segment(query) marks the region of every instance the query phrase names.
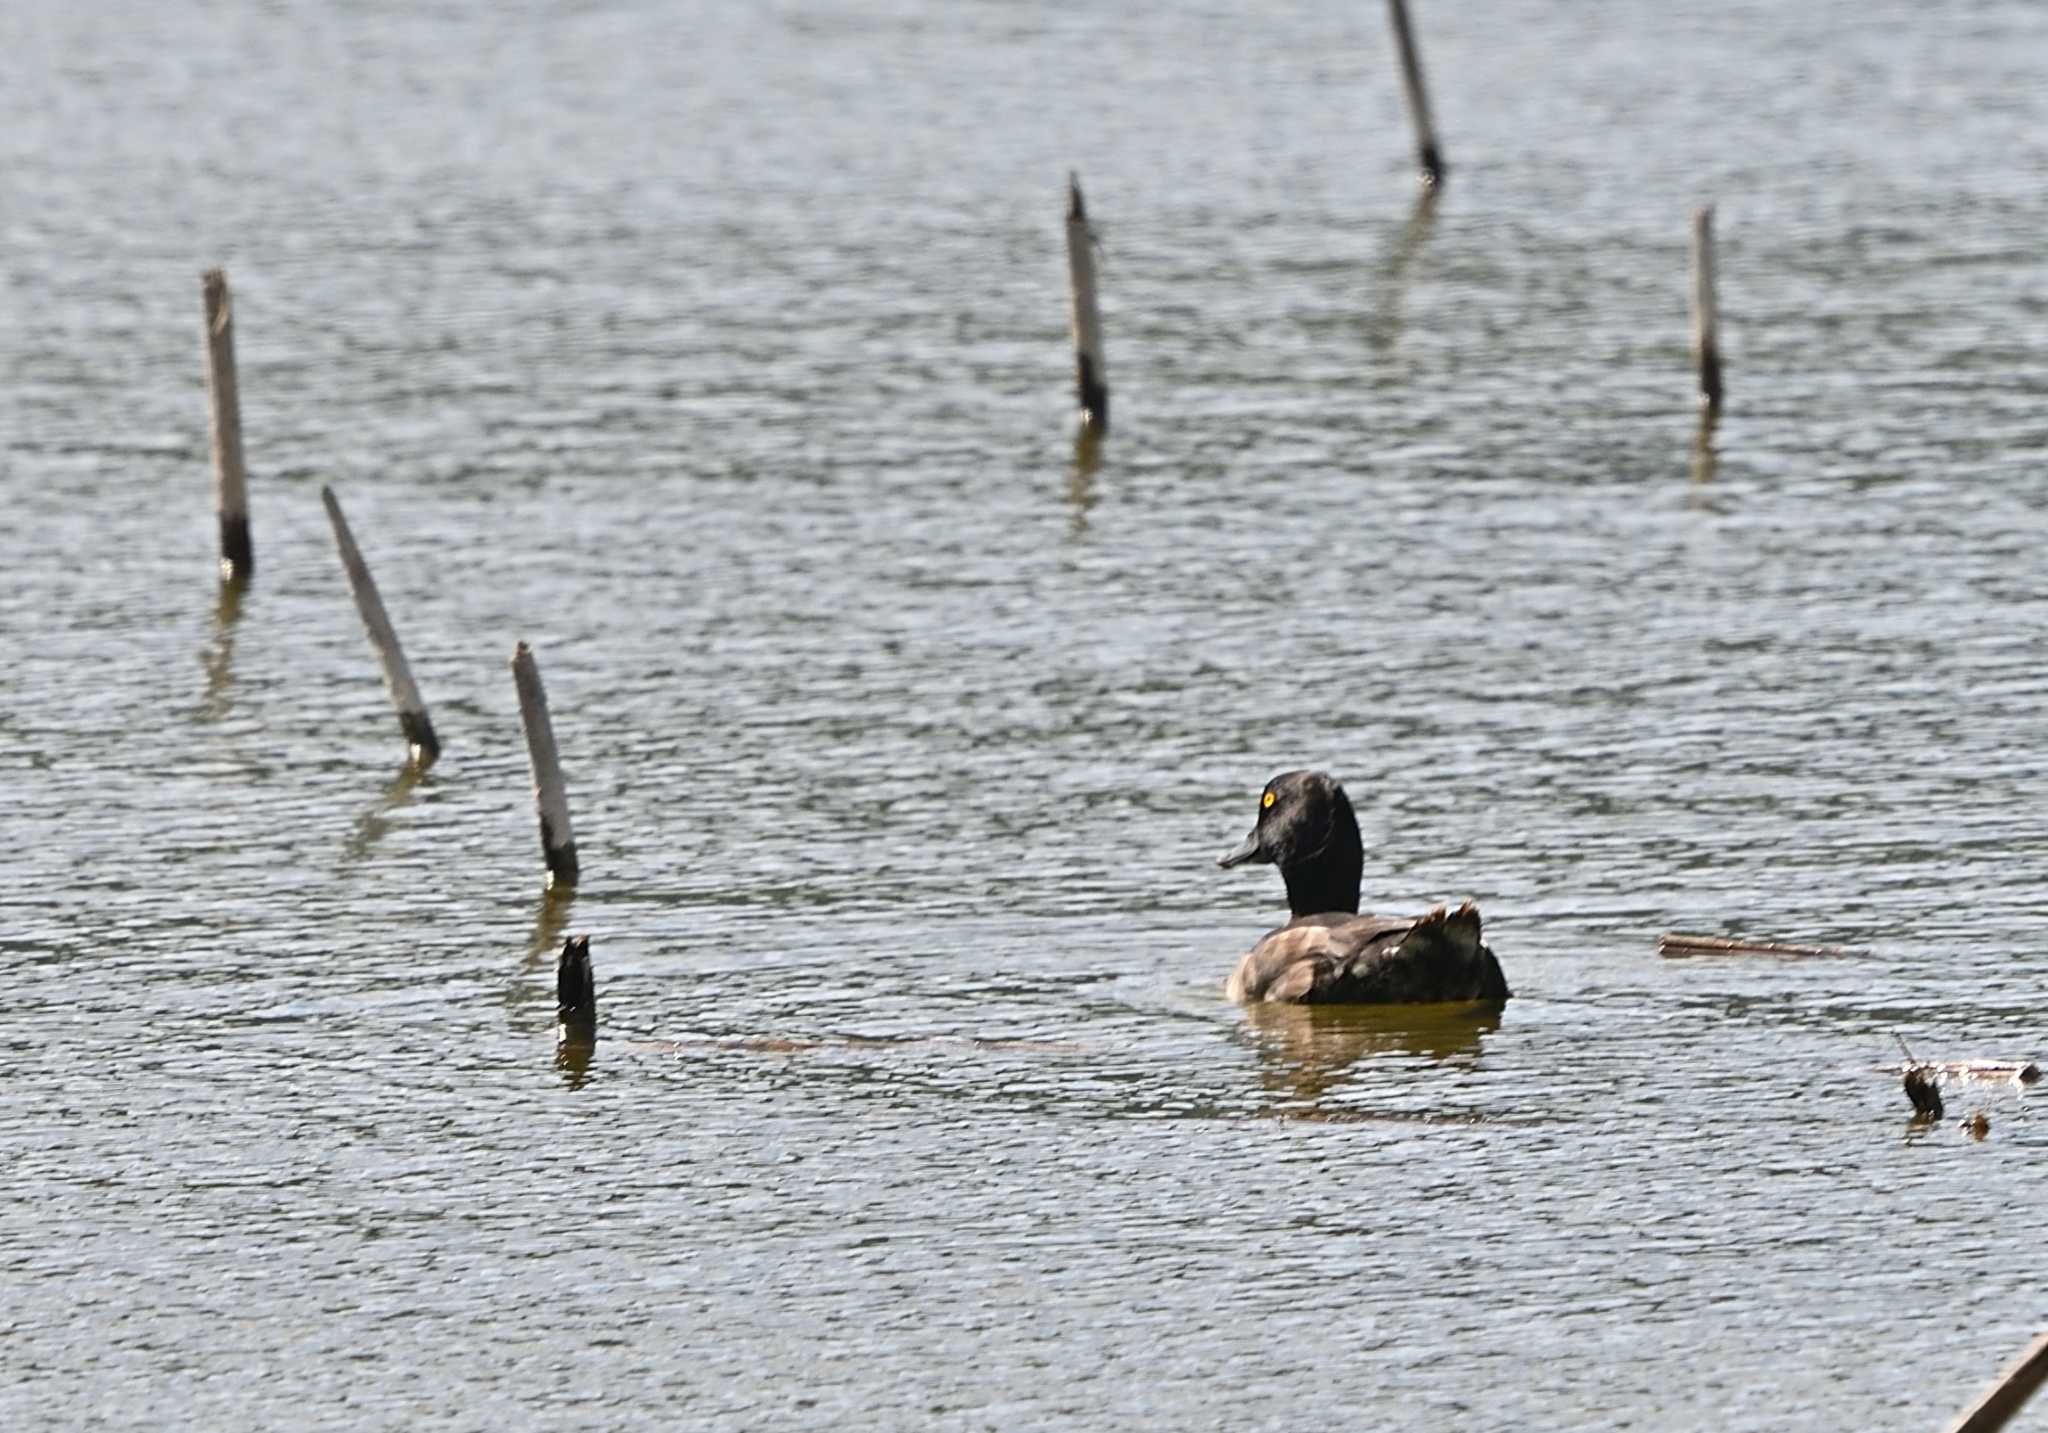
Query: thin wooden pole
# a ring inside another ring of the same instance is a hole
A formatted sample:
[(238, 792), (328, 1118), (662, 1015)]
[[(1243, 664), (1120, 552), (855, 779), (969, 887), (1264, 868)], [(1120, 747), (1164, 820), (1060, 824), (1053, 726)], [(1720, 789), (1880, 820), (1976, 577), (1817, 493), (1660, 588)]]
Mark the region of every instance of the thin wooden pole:
[(574, 885), (580, 874), (557, 746), (538, 669), (530, 647), (522, 641), (517, 644), (511, 662), (530, 759), (543, 851), (551, 885)]
[(2004, 1426), (2048, 1377), (2048, 1331), (2037, 1336), (2021, 1355), (1975, 1403), (1948, 1426), (1947, 1433), (1993, 1433)]
[(1423, 72), (1405, 0), (1389, 0), (1390, 17), (1400, 60), (1407, 103), (1416, 131), (1420, 180), (1426, 186), (1433, 187), (1442, 183), (1447, 171), (1437, 138)]
[(1691, 275), (1692, 281), (1691, 305), (1694, 349), (1702, 401), (1710, 414), (1718, 412), (1723, 400), (1723, 373), (1718, 341), (1718, 322), (1713, 245), (1713, 206), (1703, 205), (1694, 210), (1692, 219)]
[(323, 486), (321, 494), (351, 591), (370, 639), (380, 658), (387, 689), (395, 706), (414, 766), (425, 769), (438, 758), (440, 747), (423, 700), (369, 570), (354, 539), (332, 488)]
[(1109, 395), (1103, 351), (1102, 328), (1098, 305), (1093, 241), (1077, 176), (1070, 172), (1066, 232), (1070, 279), (1070, 321), (1076, 356), (1077, 392), (1084, 425), (1106, 431), (1109, 419)]
[(223, 271), (215, 267), (202, 275), (212, 454), (220, 532), (220, 564), (223, 581), (246, 582), (253, 574), (253, 553), (247, 507), (247, 493), (233, 341), (232, 308)]

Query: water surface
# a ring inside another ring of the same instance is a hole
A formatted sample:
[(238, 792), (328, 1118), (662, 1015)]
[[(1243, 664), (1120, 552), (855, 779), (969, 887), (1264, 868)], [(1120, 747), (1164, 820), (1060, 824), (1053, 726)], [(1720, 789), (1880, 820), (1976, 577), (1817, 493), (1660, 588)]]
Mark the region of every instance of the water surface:
[[(14, 974), (0, 1041), (0, 1261), (8, 1288), (0, 1409), (41, 1426), (1694, 1427), (1935, 1427), (2045, 1322), (2039, 1103), (2005, 1087), (1952, 1092), (1948, 1123), (1909, 1131), (1895, 1037), (1929, 1058), (2040, 1057), (2048, 682), (2039, 663), (2048, 406), (2048, 17), (2029, 4), (1418, 6), (1451, 182), (1419, 205), (1384, 19), (1374, 7), (663, 6), (20, 7), (0, 18), (1, 323), (0, 762), (11, 792), (0, 946)], [(1218, 994), (1229, 964), (1284, 909), (1271, 871), (1216, 871), (1272, 772), (1304, 764), (1339, 772), (1363, 813), (1376, 908), (1476, 899), (1517, 995), (1497, 1021), (1234, 1010)], [(219, 262), (234, 283), (258, 575), (237, 605), (215, 586), (196, 275)], [(337, 486), (431, 703), (446, 756), (412, 783), (319, 508)], [(1116, 431), (1092, 454), (1073, 442), (1059, 213), (1069, 167), (1098, 217)], [(536, 647), (565, 753), (585, 878), (571, 902), (545, 900), (507, 657)], [(1730, 410), (1702, 444), (1686, 368), (1687, 213), (1718, 203)], [(568, 931), (592, 934), (604, 1035), (585, 1070), (555, 1063), (551, 953)], [(1663, 930), (1760, 935), (1854, 949), (1841, 960), (1659, 960)]]

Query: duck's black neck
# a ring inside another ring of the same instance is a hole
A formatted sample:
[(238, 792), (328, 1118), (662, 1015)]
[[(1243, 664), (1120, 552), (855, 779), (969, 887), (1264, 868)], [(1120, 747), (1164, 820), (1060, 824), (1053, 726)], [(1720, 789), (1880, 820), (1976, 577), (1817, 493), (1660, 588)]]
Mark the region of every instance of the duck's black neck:
[(1282, 868), (1292, 915), (1298, 917), (1335, 912), (1356, 913), (1359, 908), (1363, 851), (1356, 821), (1347, 801), (1340, 794), (1324, 841), (1317, 850), (1296, 853)]

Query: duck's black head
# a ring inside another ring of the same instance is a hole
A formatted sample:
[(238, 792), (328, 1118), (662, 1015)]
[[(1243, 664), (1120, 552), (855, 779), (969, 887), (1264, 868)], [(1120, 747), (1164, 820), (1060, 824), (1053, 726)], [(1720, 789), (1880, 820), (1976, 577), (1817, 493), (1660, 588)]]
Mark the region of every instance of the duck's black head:
[(1293, 771), (1273, 777), (1262, 792), (1258, 820), (1242, 845), (1218, 860), (1225, 869), (1252, 861), (1278, 865), (1287, 886), (1291, 911), (1295, 917), (1336, 912), (1357, 913), (1363, 854), (1355, 813), (1341, 785), (1325, 772)]
[(593, 972), (589, 954), (589, 936), (567, 938), (559, 955), (557, 968), (558, 1020), (565, 1036), (587, 1039), (594, 1037), (596, 1015)]

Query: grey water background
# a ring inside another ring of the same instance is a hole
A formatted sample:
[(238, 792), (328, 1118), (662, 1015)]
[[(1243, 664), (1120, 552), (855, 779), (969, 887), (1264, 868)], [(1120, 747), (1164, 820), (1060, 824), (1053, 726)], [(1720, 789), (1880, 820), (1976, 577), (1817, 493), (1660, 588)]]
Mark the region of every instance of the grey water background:
[[(0, 11), (1, 733), (8, 879), (0, 890), (0, 1410), (15, 1427), (1933, 1427), (2048, 1320), (2040, 1099), (1952, 1087), (1947, 1122), (1909, 1131), (1895, 1035), (1929, 1058), (2044, 1055), (2044, 506), (2048, 459), (2048, 11), (2030, 4), (1422, 4), (1415, 11), (1452, 175), (1423, 207), (1379, 5), (617, 4), (10, 6)], [(1361, 805), (1373, 908), (1476, 899), (1517, 994), (1497, 1023), (1241, 1011), (1219, 999), (1229, 964), (1285, 910), (1271, 870), (1217, 872), (1269, 774), (1330, 767)], [(234, 284), (258, 574), (232, 610), (215, 584), (197, 273), (218, 262)], [(317, 502), (329, 482), (348, 505), (448, 750), (414, 785)], [(1059, 208), (1073, 167), (1097, 215), (1116, 429), (1094, 455), (1074, 444)], [(545, 900), (507, 656), (532, 640), (552, 695), (586, 876), (571, 903)], [(1687, 365), (1686, 215), (1718, 203), (1730, 411), (1702, 448)], [(554, 1063), (551, 953), (568, 931), (592, 934), (604, 1034), (586, 1071)], [(1830, 960), (1660, 960), (1661, 931), (1740, 933), (1853, 947)]]

